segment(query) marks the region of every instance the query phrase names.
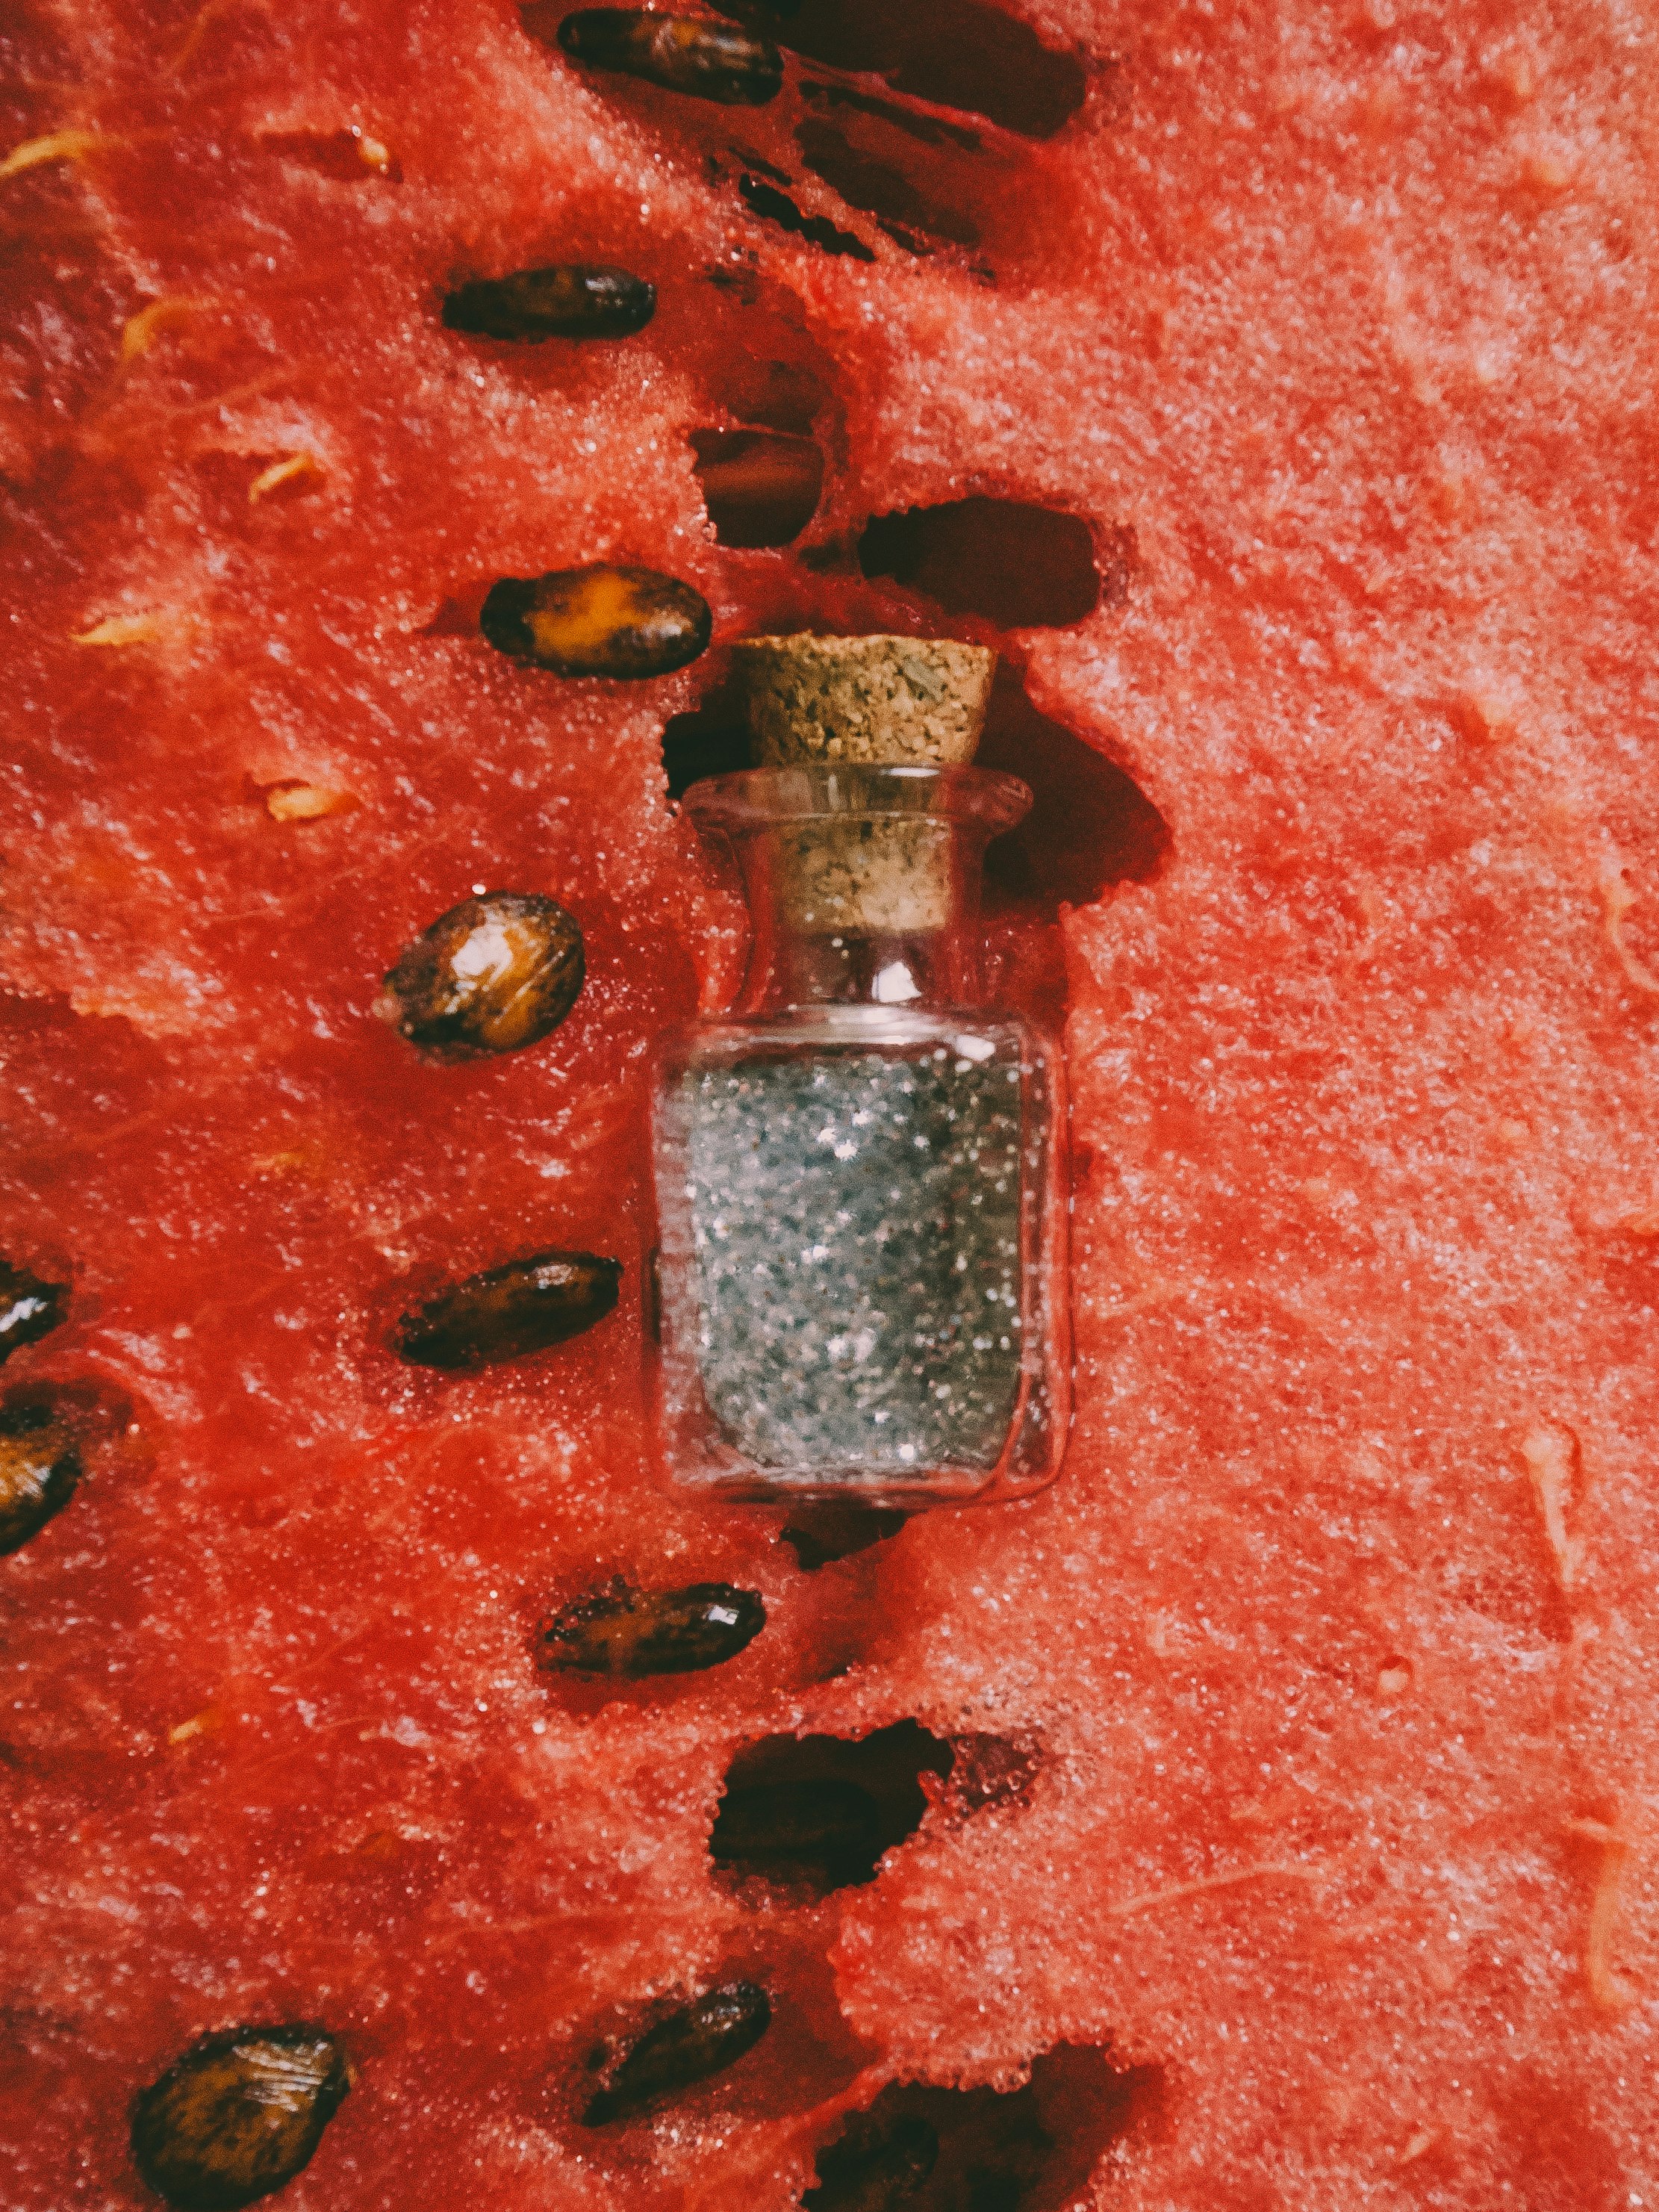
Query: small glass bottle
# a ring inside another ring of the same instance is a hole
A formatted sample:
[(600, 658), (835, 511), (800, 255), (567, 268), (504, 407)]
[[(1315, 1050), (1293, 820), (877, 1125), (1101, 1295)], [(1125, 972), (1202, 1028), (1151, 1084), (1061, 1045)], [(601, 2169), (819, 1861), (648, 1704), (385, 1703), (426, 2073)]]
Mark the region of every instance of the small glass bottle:
[[(1018, 1494), (1042, 1486), (1056, 1473), (1070, 1417), (1061, 1085), (1054, 1048), (1024, 1019), (981, 1004), (978, 890), (984, 844), (1024, 815), (1031, 794), (1016, 778), (958, 764), (976, 740), (993, 657), (972, 648), (890, 639), (751, 641), (750, 654), (773, 648), (770, 673), (805, 653), (819, 684), (817, 719), (783, 686), (794, 727), (780, 734), (750, 708), (763, 753), (793, 749), (804, 758), (693, 784), (682, 804), (701, 827), (725, 834), (741, 866), (753, 932), (747, 980), (730, 1015), (691, 1024), (664, 1042), (656, 1087), (659, 1425), (667, 1479), (679, 1487), (741, 1499), (832, 1498), (900, 1506)], [(854, 663), (861, 692), (884, 656), (908, 662), (878, 730), (858, 732), (864, 760), (825, 757), (848, 708), (833, 665), (837, 652)], [(941, 749), (928, 689), (938, 656), (975, 655), (970, 732)]]

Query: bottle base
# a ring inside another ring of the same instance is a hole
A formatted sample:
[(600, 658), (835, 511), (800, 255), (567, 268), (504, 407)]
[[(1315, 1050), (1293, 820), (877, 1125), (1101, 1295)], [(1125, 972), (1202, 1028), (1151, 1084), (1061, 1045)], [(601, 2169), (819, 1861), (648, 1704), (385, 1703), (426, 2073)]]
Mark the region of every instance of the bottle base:
[(889, 1508), (911, 1512), (935, 1505), (969, 1504), (997, 1492), (995, 1474), (979, 1472), (947, 1473), (898, 1479), (887, 1470), (870, 1475), (751, 1469), (690, 1474), (669, 1472), (665, 1486), (682, 1496), (705, 1498), (724, 1504), (853, 1504), (874, 1509)]

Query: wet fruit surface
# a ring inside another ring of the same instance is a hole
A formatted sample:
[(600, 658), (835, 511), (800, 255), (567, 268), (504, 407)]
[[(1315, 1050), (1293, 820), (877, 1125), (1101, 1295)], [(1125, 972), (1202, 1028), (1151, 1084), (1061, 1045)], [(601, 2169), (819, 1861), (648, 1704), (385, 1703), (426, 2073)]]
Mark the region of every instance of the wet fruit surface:
[(492, 587), (479, 619), (483, 635), (499, 650), (563, 676), (637, 680), (671, 673), (702, 653), (710, 635), (710, 611), (697, 592), (678, 579), (643, 568), (601, 565), (527, 579), (503, 578)]
[(308, 2164), (350, 2084), (350, 2073), (339, 2044), (325, 2032), (306, 2025), (242, 2027), (204, 2039), (136, 2100), (131, 2126), (132, 2159), (146, 2184), (180, 2212), (230, 2212), (282, 2189)]
[[(1659, 2203), (1653, 1994), (1658, 1987), (1659, 858), (1652, 694), (1655, 30), (1644, 13), (1571, 0), (1184, 5), (810, 0), (744, 19), (785, 54), (775, 100), (725, 106), (574, 58), (494, 0), (21, 3), (5, 27), (0, 342), (0, 1255), (68, 1296), (58, 1326), (9, 1352), (6, 1393), (107, 1392), (123, 1410), (65, 1507), (0, 1563), (1, 2190), (8, 2212), (140, 2212), (131, 2100), (202, 2036), (237, 2022), (325, 2021), (359, 2074), (288, 2203), (310, 2212), (656, 2212), (680, 2204), (792, 2212), (848, 2118), (889, 2093), (1030, 2103), (905, 2106), (941, 2145), (910, 2212), (971, 2209), (980, 2172), (1027, 2212), (1615, 2212)], [(732, 641), (793, 628), (960, 635), (1003, 654), (985, 757), (1040, 787), (1042, 817), (990, 857), (1000, 988), (1062, 1026), (1073, 1107), (1077, 1423), (1061, 1481), (1018, 1510), (931, 1512), (804, 1570), (783, 1509), (693, 1513), (657, 1486), (643, 1382), (644, 1068), (658, 1036), (735, 989), (742, 916), (665, 790), (664, 732), (717, 744)], [(768, 1738), (862, 1740), (909, 1719), (959, 1760), (912, 1771), (905, 1831), (868, 1879), (835, 1889), (715, 1865), (708, 1845), (734, 1762)], [(383, 975), (438, 917), (497, 886), (557, 897), (581, 927), (587, 980), (541, 1045), (440, 1062), (373, 1013)], [(641, 684), (563, 678), (479, 630), (490, 583), (603, 567), (677, 578), (709, 609), (707, 653)], [(445, 1286), (538, 1251), (610, 1255), (623, 1270), (608, 1317), (541, 1354), (442, 1371), (398, 1357), (396, 1325)], [(718, 1583), (761, 1595), (767, 1627), (730, 1663), (640, 1680), (539, 1669), (540, 1623), (618, 1574), (640, 1591)], [(766, 1988), (775, 2017), (741, 2061), (631, 2121), (584, 2130), (588, 2054), (728, 1980)], [(442, 301), (465, 280), (580, 261), (654, 285), (653, 319), (621, 342), (512, 343), (444, 327)], [(691, 440), (705, 430), (811, 439), (825, 464), (818, 506), (787, 546), (720, 543)], [(1158, 2068), (1163, 2105), (1109, 2127), (1118, 2073)]]
[(592, 1327), (615, 1308), (622, 1267), (615, 1260), (585, 1253), (544, 1252), (501, 1264), (441, 1289), (399, 1320), (394, 1338), (398, 1356), (411, 1364), (446, 1370), (471, 1369), (520, 1358), (563, 1342)]
[(618, 1577), (608, 1587), (576, 1599), (543, 1625), (538, 1639), (538, 1661), (544, 1668), (637, 1680), (658, 1674), (698, 1672), (735, 1657), (765, 1626), (765, 1607), (758, 1594), (721, 1583), (705, 1583), (670, 1589), (639, 1590)]
[(541, 1041), (568, 1015), (586, 980), (585, 950), (580, 927), (558, 902), (542, 895), (497, 891), (464, 901), (435, 921), (408, 947), (386, 977), (374, 1012), (417, 1048), (434, 1058), (452, 1060), (515, 1051)]

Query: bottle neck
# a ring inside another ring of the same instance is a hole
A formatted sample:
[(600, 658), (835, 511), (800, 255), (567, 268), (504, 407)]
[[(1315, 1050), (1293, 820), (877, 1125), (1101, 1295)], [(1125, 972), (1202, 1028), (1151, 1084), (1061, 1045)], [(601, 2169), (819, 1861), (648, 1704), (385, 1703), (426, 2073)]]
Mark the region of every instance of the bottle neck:
[(729, 839), (742, 872), (752, 930), (748, 974), (735, 1011), (757, 1015), (808, 1007), (859, 1007), (889, 1011), (975, 1006), (981, 995), (979, 897), (983, 849), (989, 837), (1020, 818), (1030, 804), (1029, 789), (1011, 777), (971, 769), (817, 764), (738, 774), (691, 786), (684, 801), (691, 817)]
[(931, 1006), (969, 1007), (979, 1004), (983, 985), (976, 915), (934, 930), (899, 933), (820, 935), (779, 927), (775, 910), (756, 914), (751, 905), (753, 927), (748, 969), (734, 1011), (743, 1014), (769, 1013), (809, 1006), (864, 1006), (890, 1010)]

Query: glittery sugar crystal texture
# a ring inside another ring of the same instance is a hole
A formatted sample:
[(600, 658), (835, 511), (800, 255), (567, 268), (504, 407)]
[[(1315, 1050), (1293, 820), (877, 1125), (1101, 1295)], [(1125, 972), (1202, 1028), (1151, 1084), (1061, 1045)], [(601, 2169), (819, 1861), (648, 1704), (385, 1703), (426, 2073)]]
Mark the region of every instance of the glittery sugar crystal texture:
[(938, 1047), (910, 1058), (858, 1050), (822, 1051), (798, 1060), (755, 1058), (688, 1073), (690, 1188), (697, 1267), (702, 1380), (710, 1406), (731, 1442), (766, 1468), (902, 1469), (994, 1468), (1010, 1425), (1018, 1388), (1021, 1155), (1019, 1067), (996, 1058), (976, 1062)]

